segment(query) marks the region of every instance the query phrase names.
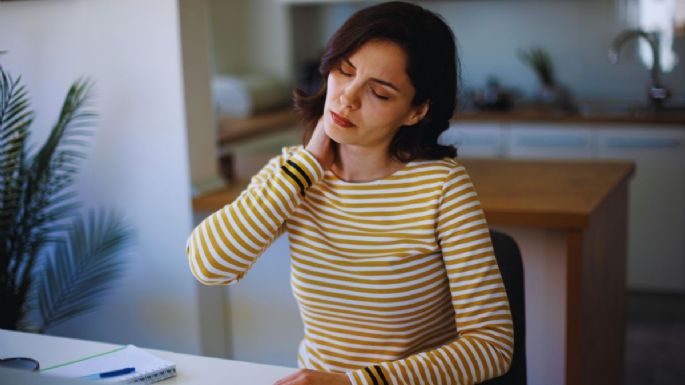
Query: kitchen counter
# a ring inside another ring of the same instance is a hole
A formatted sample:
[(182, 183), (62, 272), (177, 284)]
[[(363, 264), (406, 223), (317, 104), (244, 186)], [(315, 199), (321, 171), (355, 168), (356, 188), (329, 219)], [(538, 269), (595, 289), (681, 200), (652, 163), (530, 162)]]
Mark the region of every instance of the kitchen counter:
[(578, 229), (585, 228), (594, 212), (616, 186), (626, 181), (634, 171), (634, 166), (630, 163), (624, 162), (512, 160), (482, 159), (458, 159), (466, 168), (473, 181), (489, 222), (507, 225), (521, 225), (551, 228)]
[(572, 114), (557, 112), (551, 112), (538, 109), (531, 109), (521, 108), (506, 112), (490, 111), (467, 111), (457, 112), (452, 119), (453, 122), (486, 122), (509, 123), (534, 122), (545, 123), (576, 123), (585, 124), (589, 123), (610, 124), (616, 123), (641, 124), (661, 124), (685, 127), (685, 110), (667, 110), (658, 112), (622, 113), (599, 112), (588, 114)]

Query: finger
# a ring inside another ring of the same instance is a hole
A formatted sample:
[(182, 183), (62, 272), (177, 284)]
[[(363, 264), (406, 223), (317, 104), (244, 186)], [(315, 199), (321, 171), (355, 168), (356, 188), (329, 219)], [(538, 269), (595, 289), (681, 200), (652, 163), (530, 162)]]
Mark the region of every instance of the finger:
[(317, 139), (319, 143), (323, 143), (327, 140), (325, 139), (330, 139), (327, 134), (323, 125), (323, 121), (321, 120), (320, 120), (315, 129), (313, 136)]
[(273, 384), (275, 385), (286, 385), (299, 376), (302, 370), (303, 369), (300, 369), (295, 372), (288, 375), (280, 379)]

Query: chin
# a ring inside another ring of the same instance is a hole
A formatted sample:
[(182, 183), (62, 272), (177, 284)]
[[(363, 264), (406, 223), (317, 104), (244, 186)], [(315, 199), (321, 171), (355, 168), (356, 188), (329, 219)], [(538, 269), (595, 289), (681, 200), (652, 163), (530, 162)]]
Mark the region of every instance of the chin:
[(344, 129), (339, 127), (330, 121), (328, 117), (324, 122), (324, 130), (327, 135), (335, 142), (341, 144), (346, 144), (349, 140), (349, 132), (343, 132)]

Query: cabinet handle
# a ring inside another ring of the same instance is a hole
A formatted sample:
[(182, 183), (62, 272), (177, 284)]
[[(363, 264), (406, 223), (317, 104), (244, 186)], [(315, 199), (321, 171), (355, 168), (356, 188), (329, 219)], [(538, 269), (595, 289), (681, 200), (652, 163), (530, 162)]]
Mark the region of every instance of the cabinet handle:
[(528, 136), (523, 136), (516, 141), (521, 145), (531, 147), (563, 147), (567, 148), (572, 147), (586, 147), (588, 142), (587, 138), (565, 136), (561, 137), (550, 137)]
[(653, 138), (648, 137), (644, 138), (608, 138), (605, 145), (610, 148), (675, 148), (680, 146), (680, 140), (673, 138)]

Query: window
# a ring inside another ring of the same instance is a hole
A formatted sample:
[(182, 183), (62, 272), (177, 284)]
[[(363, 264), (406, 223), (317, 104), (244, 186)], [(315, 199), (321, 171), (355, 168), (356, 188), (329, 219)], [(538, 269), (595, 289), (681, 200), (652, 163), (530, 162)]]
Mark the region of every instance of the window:
[[(673, 49), (674, 38), (676, 34), (683, 34), (685, 30), (685, 0), (619, 0), (619, 10), (627, 22), (629, 28), (637, 28), (649, 32), (656, 32), (659, 38), (661, 65), (661, 70), (669, 73), (678, 62), (678, 58)], [(646, 41), (639, 41), (639, 54), (643, 62), (647, 67), (651, 67), (653, 61), (651, 49)]]

